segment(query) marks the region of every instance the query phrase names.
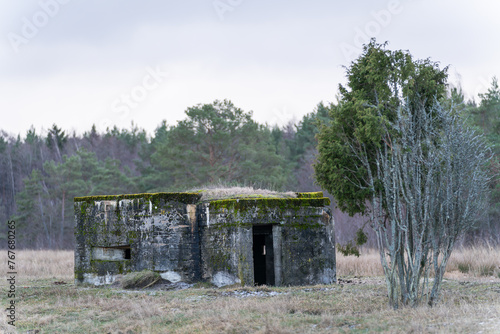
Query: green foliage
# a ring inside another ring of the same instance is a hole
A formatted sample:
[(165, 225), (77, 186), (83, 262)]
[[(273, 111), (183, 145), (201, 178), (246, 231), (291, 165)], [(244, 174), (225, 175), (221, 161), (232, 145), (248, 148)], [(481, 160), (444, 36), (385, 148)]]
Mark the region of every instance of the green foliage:
[[(165, 187), (169, 190), (183, 190), (187, 188), (200, 187), (222, 181), (229, 184), (244, 183), (263, 185), (270, 185), (277, 189), (282, 188), (286, 181), (285, 164), (284, 158), (277, 154), (275, 148), (272, 144), (272, 133), (267, 127), (259, 125), (252, 120), (251, 113), (247, 113), (233, 105), (230, 101), (225, 100), (189, 108), (186, 110), (187, 119), (180, 121), (177, 126), (169, 128), (164, 123), (157, 131), (157, 139), (152, 143), (154, 150), (151, 156), (151, 168), (146, 171), (146, 177), (157, 173), (156, 180)], [(147, 191), (161, 189), (154, 188)]]
[(92, 194), (114, 194), (133, 193), (138, 190), (130, 176), (130, 171), (127, 170), (123, 171), (120, 168), (120, 162), (117, 160), (107, 158), (104, 163), (100, 163), (95, 173), (91, 178), (92, 183), (94, 186), (92, 190)]
[(299, 123), (295, 127), (296, 132), (293, 140), (286, 141), (289, 147), (291, 156), (290, 160), (295, 161), (299, 160), (308, 150), (315, 148), (317, 143), (316, 136), (318, 133), (320, 124), (328, 121), (329, 107), (323, 103), (319, 103), (317, 106), (315, 111), (305, 115)]
[[(64, 145), (66, 144), (68, 138), (64, 131), (60, 128), (59, 129), (55, 123), (49, 131), (46, 139), (46, 143), (49, 148), (56, 148), (60, 150), (62, 150)], [(30, 139), (34, 137), (34, 132), (32, 133), (28, 132), (27, 136), (29, 140)]]
[(492, 80), (491, 87), (483, 94), (479, 94), (480, 102), (479, 106), (471, 111), (472, 116), (474, 123), (482, 129), (489, 140), (493, 144), (496, 154), (500, 153), (500, 137), (499, 133), (500, 127), (500, 89), (498, 85), (498, 81), (495, 76)]
[[(124, 129), (119, 129), (115, 126), (111, 129), (108, 128), (105, 135), (105, 138), (115, 138), (124, 143), (127, 149), (133, 149), (146, 141), (146, 133), (144, 129), (140, 129), (133, 122), (130, 130)], [(90, 136), (95, 136), (95, 125), (91, 131)]]
[(347, 68), (347, 87), (339, 85), (340, 97), (338, 105), (330, 106), (329, 115), (330, 119), (321, 126), (318, 136), (318, 148), (319, 156), (314, 168), (317, 183), (333, 195), (340, 209), (352, 215), (366, 212), (366, 201), (376, 189), (370, 189), (366, 183), (366, 176), (375, 171), (361, 168), (357, 153), (366, 155), (373, 159), (375, 149), (382, 143), (388, 143), (397, 138), (397, 134), (386, 136), (387, 123), (395, 118), (398, 109), (404, 102), (411, 109), (423, 104), (428, 111), (435, 102), (444, 98), (446, 91), (447, 67), (441, 70), (436, 63), (427, 60), (414, 60), (408, 51), (390, 51), (385, 49), (385, 44), (377, 44), (373, 39), (369, 44), (364, 46), (363, 54)]
[(359, 248), (356, 246), (354, 244), (353, 246), (351, 241), (350, 241), (345, 245), (343, 246), (339, 244), (338, 246), (337, 244), (337, 249), (345, 256), (353, 255), (357, 257), (361, 256), (360, 255)]
[(357, 230), (356, 235), (355, 242), (353, 245), (352, 241), (348, 241), (345, 245), (337, 245), (337, 249), (345, 256), (353, 255), (357, 257), (361, 256), (360, 255), (359, 247), (363, 245), (367, 242), (367, 235), (363, 232), (362, 228), (361, 228)]
[[(46, 189), (44, 189), (42, 174), (37, 170), (33, 170), (29, 178), (24, 180), (25, 189), (17, 195), (16, 201), (18, 208), (18, 214), (13, 217), (13, 218), (21, 228), (27, 228), (27, 222), (34, 222), (30, 229), (36, 230), (43, 234), (48, 240), (51, 240), (51, 233), (54, 233), (48, 227), (47, 217), (48, 209), (44, 204), (46, 203), (48, 196)], [(20, 234), (18, 241), (22, 243), (28, 235)]]
[(368, 238), (367, 236), (361, 228), (357, 230), (356, 235), (356, 245), (360, 246), (365, 244), (368, 240)]
[(6, 140), (2, 137), (0, 137), (0, 154), (4, 153), (6, 150), (8, 146), (8, 144)]
[(33, 126), (27, 131), (25, 142), (31, 145), (35, 144), (36, 143), (40, 140), (40, 138), (36, 133), (36, 131)]

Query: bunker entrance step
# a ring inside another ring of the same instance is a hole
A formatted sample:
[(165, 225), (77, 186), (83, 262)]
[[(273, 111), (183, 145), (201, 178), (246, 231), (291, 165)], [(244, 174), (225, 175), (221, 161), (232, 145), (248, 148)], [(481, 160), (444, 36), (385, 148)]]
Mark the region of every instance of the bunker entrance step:
[(253, 249), (254, 271), (254, 279), (255, 285), (268, 285), (272, 286), (275, 285), (274, 258), (273, 236), (272, 231), (272, 225), (264, 225), (262, 226), (253, 226)]

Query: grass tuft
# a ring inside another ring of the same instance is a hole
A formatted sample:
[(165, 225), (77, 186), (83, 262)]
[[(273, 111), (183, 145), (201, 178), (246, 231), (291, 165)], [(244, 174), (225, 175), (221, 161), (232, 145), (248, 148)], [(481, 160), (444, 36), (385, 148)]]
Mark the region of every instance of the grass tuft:
[(458, 263), (457, 266), (458, 266), (458, 270), (462, 273), (468, 273), (470, 270), (470, 265), (467, 263)]
[(140, 272), (133, 272), (125, 275), (122, 280), (121, 283), (122, 288), (127, 289), (139, 289), (148, 287), (152, 285), (161, 280), (161, 276), (157, 273), (149, 270), (145, 270)]
[(494, 264), (484, 264), (479, 268), (480, 276), (493, 276), (495, 275), (496, 267)]

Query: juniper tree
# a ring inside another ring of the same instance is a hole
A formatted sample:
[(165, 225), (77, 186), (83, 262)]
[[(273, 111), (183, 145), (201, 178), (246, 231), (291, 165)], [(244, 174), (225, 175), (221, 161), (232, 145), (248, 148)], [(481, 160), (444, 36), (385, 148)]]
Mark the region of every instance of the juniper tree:
[[(414, 61), (408, 52), (400, 51), (391, 52), (373, 41), (365, 47), (363, 55), (348, 68), (348, 89), (341, 86), (341, 97), (338, 104), (330, 110), (331, 122), (319, 132), (319, 155), (315, 170), (317, 182), (334, 195), (340, 207), (351, 214), (364, 213), (369, 217), (376, 236), (386, 280), (390, 304), (396, 308), (401, 305), (417, 305), (423, 298), (431, 304), (435, 303), (448, 259), (459, 235), (471, 227), (476, 217), (484, 208), (487, 179), (484, 169), (488, 154), (481, 138), (466, 126), (452, 106), (445, 108), (438, 102), (445, 97), (446, 69), (440, 70), (437, 64), (428, 60)], [(432, 272), (435, 276), (431, 285), (429, 277)]]
[[(371, 222), (376, 234), (391, 305), (415, 305), (424, 298), (431, 305), (435, 303), (448, 260), (458, 237), (473, 226), (474, 221), (485, 209), (488, 180), (485, 169), (489, 154), (481, 138), (465, 125), (459, 116), (453, 114), (453, 109), (444, 109), (437, 103), (430, 112), (418, 108), (411, 110), (405, 106), (401, 107), (395, 120), (388, 123), (383, 143), (375, 149), (375, 173), (371, 172), (371, 163), (363, 153), (353, 148), (361, 167), (370, 171), (364, 180), (371, 192), (370, 207)], [(432, 271), (434, 279), (430, 284), (429, 275)]]

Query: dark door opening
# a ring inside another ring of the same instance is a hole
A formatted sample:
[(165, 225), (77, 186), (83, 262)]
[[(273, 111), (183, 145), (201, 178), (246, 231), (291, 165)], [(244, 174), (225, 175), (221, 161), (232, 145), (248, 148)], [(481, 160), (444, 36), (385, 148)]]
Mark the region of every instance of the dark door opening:
[(274, 262), (274, 252), (273, 245), (272, 226), (270, 225), (263, 226), (253, 226), (253, 248), (254, 270), (254, 281), (256, 285), (275, 285)]

